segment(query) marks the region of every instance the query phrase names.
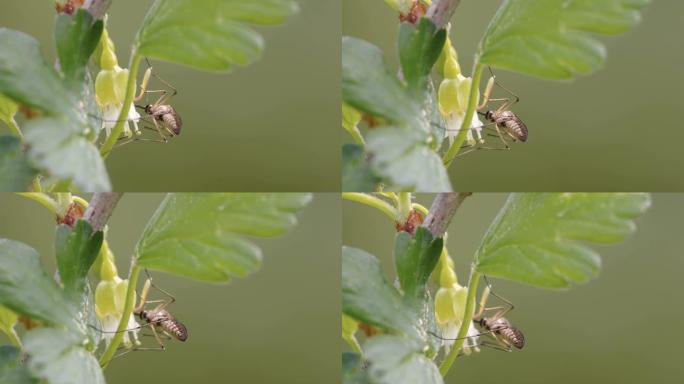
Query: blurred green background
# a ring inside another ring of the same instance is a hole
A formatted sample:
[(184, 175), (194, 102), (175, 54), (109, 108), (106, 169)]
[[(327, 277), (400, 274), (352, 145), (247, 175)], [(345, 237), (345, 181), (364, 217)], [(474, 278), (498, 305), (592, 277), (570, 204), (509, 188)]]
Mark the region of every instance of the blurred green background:
[[(189, 339), (184, 343), (173, 340), (166, 342), (166, 352), (148, 351), (132, 352), (113, 361), (105, 372), (109, 383), (328, 383), (338, 381), (340, 369), (338, 341), (340, 324), (340, 238), (341, 230), (339, 194), (315, 194), (313, 201), (299, 215), (299, 225), (282, 237), (256, 240), (264, 255), (264, 262), (260, 271), (242, 280), (235, 279), (227, 285), (210, 285), (152, 271), (156, 284), (172, 293), (177, 300), (170, 309), (188, 328)], [(55, 269), (52, 245), (54, 237), (54, 218), (38, 204), (14, 195), (0, 193), (0, 208), (4, 218), (0, 223), (0, 237), (22, 241), (35, 248), (43, 255), (44, 269), (51, 275)], [(159, 194), (125, 194), (109, 222), (108, 240), (117, 259), (120, 275), (127, 275), (130, 255), (141, 231), (163, 197)], [(4, 335), (0, 334), (0, 345), (8, 342)], [(155, 347), (153, 338), (144, 338), (147, 343)]]
[[(676, 0), (657, 0), (644, 9), (642, 23), (628, 33), (616, 37), (600, 38), (607, 46), (608, 56), (606, 66), (597, 72), (569, 83), (545, 81), (501, 70), (496, 72), (501, 83), (519, 95), (522, 101), (513, 108), (530, 129), (528, 143), (513, 145), (512, 151), (481, 151), (458, 158), (449, 169), (455, 190), (497, 191), (618, 190), (672, 191), (684, 189), (684, 178), (678, 177), (684, 167), (684, 158), (681, 154), (684, 141), (684, 126), (678, 116), (684, 84), (684, 54), (681, 38), (684, 34), (684, 2)], [(395, 47), (398, 22), (396, 14), (381, 0), (343, 0), (343, 34), (366, 39), (382, 48), (392, 69), (398, 66)], [(466, 76), (471, 73), (473, 55), (481, 37), (501, 1), (481, 1), (463, 0), (452, 21), (451, 38), (458, 52), (461, 66)], [(351, 142), (347, 133), (340, 130), (344, 142)]]
[[(152, 61), (157, 74), (174, 85), (180, 93), (171, 101), (184, 121), (183, 133), (166, 145), (141, 142), (129, 144), (114, 151), (106, 162), (115, 191), (339, 191), (340, 177), (339, 142), (332, 140), (340, 122), (340, 3), (335, 0), (297, 0), (301, 11), (283, 25), (256, 28), (265, 38), (266, 48), (262, 59), (247, 68), (238, 68), (229, 74), (203, 72), (178, 65)], [(49, 63), (54, 61), (55, 53), (52, 33), (55, 15), (54, 1), (3, 1), (0, 13), (0, 25), (29, 33), (38, 39)], [(112, 2), (109, 14), (109, 33), (116, 46), (120, 66), (127, 67), (132, 41), (152, 0), (117, 0)]]
[[(456, 360), (447, 378), (447, 383), (607, 383), (679, 383), (684, 375), (684, 367), (681, 363), (683, 338), (679, 328), (684, 311), (681, 302), (684, 238), (681, 234), (681, 219), (684, 215), (684, 194), (653, 194), (653, 206), (637, 222), (638, 230), (623, 243), (613, 246), (596, 247), (603, 257), (603, 266), (599, 278), (566, 291), (550, 291), (495, 279), (490, 280), (496, 292), (515, 303), (515, 310), (506, 317), (525, 333), (527, 344), (523, 350), (507, 353), (485, 347), (480, 354)], [(505, 194), (477, 194), (467, 199), (456, 214), (449, 228), (449, 251), (455, 262), (460, 284), (467, 284), (470, 263), (483, 235), (506, 198)], [(391, 258), (395, 233), (394, 225), (377, 210), (346, 200), (343, 204), (343, 244), (363, 249), (381, 258), (387, 276), (394, 276)], [(429, 208), (433, 195), (420, 195), (417, 200)]]

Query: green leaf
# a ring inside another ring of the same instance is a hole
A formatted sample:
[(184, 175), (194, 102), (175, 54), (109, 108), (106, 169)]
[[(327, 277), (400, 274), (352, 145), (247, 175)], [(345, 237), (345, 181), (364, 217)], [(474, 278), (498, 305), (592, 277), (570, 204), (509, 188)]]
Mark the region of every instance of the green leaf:
[(582, 283), (597, 275), (601, 261), (599, 255), (580, 241), (604, 244), (611, 244), (622, 240), (636, 229), (634, 220), (650, 206), (650, 195), (641, 193), (524, 193), (511, 195), (486, 234), (476, 256), (476, 270), (481, 273), (548, 288), (566, 288), (573, 282)]
[(399, 56), (402, 68), (402, 72), (409, 88), (413, 90), (422, 92), (426, 90), (428, 78), (433, 67), (440, 55), (444, 46), (446, 39), (446, 29), (437, 30), (436, 26), (427, 18), (422, 17), (417, 26), (410, 23), (402, 23), (399, 32), (398, 44)]
[(443, 384), (442, 377), (436, 365), (422, 353), (423, 346), (416, 342), (399, 336), (381, 335), (370, 338), (365, 345), (365, 358), (369, 361), (368, 373), (373, 383), (384, 384)]
[(59, 114), (71, 109), (76, 103), (73, 98), (65, 89), (60, 81), (59, 76), (51, 66), (47, 64), (41, 53), (37, 40), (25, 33), (5, 28), (0, 28), (0, 93), (22, 104), (55, 114)]
[(233, 276), (242, 277), (257, 270), (261, 263), (261, 251), (256, 245), (240, 236), (272, 237), (280, 235), (297, 224), (296, 214), (311, 200), (311, 194), (293, 193), (184, 193), (168, 195), (152, 217), (136, 247), (137, 265), (205, 281), (226, 282)]
[(387, 190), (395, 190), (425, 192), (448, 192), (452, 190), (449, 178), (445, 168), (440, 158), (429, 146), (426, 139), (427, 134), (418, 131), (399, 127), (387, 126), (375, 129), (367, 135), (367, 149), (371, 156), (371, 163), (374, 173), (384, 178), (387, 184)]
[(48, 171), (50, 175), (60, 179), (70, 179), (80, 190), (88, 192), (111, 191), (111, 184), (103, 161), (98, 150), (88, 137), (90, 130), (86, 123), (67, 116), (32, 118), (25, 125), (25, 139), (28, 146), (28, 155), (33, 163)]
[(389, 121), (409, 125), (420, 125), (421, 110), (419, 105), (408, 92), (395, 75), (386, 68), (381, 50), (368, 42), (359, 39), (348, 37), (342, 37), (342, 95), (344, 102), (359, 110), (375, 116), (383, 117)]
[(94, 233), (89, 223), (84, 220), (78, 220), (73, 229), (66, 225), (62, 225), (58, 226), (55, 238), (55, 253), (60, 277), (66, 291), (71, 294), (76, 294), (83, 293), (87, 282), (87, 275), (91, 267), (98, 255), (103, 241), (103, 232), (99, 231)]
[(342, 384), (364, 384), (369, 383), (366, 371), (363, 365), (363, 359), (359, 354), (355, 353), (346, 352), (342, 354)]
[(39, 260), (39, 255), (34, 249), (22, 243), (6, 239), (0, 239), (0, 303), (18, 313), (43, 322), (50, 325), (73, 325), (72, 319), (75, 312), (64, 296), (58, 285), (42, 270)]
[(104, 24), (102, 20), (93, 21), (92, 14), (81, 8), (73, 16), (66, 14), (59, 15), (57, 19), (55, 33), (57, 53), (60, 61), (60, 67), (65, 76), (68, 81), (80, 83), (84, 80), (86, 72), (86, 66), (88, 61), (98, 44), (102, 33)]
[(414, 327), (416, 317), (410, 307), (404, 302), (402, 297), (399, 293), (386, 279), (382, 271), (380, 263), (376, 257), (362, 250), (344, 246), (342, 250), (342, 309), (344, 314), (368, 324), (376, 326), (390, 332), (399, 332), (414, 338), (420, 339), (419, 329)]
[(39, 377), (52, 384), (105, 384), (104, 376), (100, 367), (94, 356), (81, 346), (83, 341), (81, 337), (62, 330), (44, 328), (30, 331), (25, 336), (25, 349), (31, 356), (28, 362), (29, 367)]
[(136, 39), (137, 50), (140, 55), (186, 65), (205, 70), (226, 71), (237, 65), (247, 65), (259, 58), (263, 50), (263, 41), (261, 36), (245, 24), (270, 25), (282, 23), (285, 19), (297, 11), (296, 2), (288, 0), (157, 0), (149, 10)]
[(598, 69), (604, 63), (606, 55), (604, 46), (589, 33), (611, 35), (623, 33), (640, 21), (639, 9), (650, 2), (647, 0), (505, 0), (491, 22), (479, 46), (479, 63), (507, 69), (543, 78), (554, 79), (571, 79), (576, 74), (588, 74)]
[(25, 365), (21, 364), (22, 354), (19, 348), (9, 345), (0, 346), (0, 383), (23, 384), (38, 383), (37, 379), (32, 378)]
[(14, 334), (14, 327), (18, 320), (18, 316), (15, 312), (4, 306), (0, 305), (0, 331), (1, 331), (8, 335)]
[(399, 232), (395, 238), (395, 245), (394, 254), (395, 264), (401, 288), (405, 296), (413, 301), (422, 301), (426, 298), (427, 282), (431, 274), (438, 262), (443, 248), (443, 242), (442, 238), (433, 239), (433, 237), (429, 230), (421, 226), (417, 228), (414, 235), (407, 232)]
[(371, 192), (375, 190), (376, 185), (380, 182), (380, 178), (376, 177), (371, 170), (370, 165), (366, 159), (364, 150), (361, 146), (354, 144), (344, 144), (342, 150), (342, 190), (346, 192)]
[(22, 150), (21, 142), (19, 138), (11, 135), (0, 135), (0, 191), (9, 192), (17, 192), (27, 190), (30, 183), (37, 173), (37, 170), (30, 164)]

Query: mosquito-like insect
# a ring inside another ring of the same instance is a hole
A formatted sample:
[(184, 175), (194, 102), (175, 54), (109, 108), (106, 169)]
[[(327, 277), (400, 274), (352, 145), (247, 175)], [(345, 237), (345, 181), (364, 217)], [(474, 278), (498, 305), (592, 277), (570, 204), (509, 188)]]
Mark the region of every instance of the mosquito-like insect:
[[(133, 310), (133, 314), (137, 316), (143, 324), (137, 327), (120, 331), (121, 332), (127, 332), (148, 327), (152, 331), (152, 335), (159, 345), (159, 347), (149, 348), (141, 348), (136, 346), (129, 348), (115, 357), (119, 357), (131, 351), (150, 350), (165, 350), (165, 346), (161, 339), (164, 337), (168, 339), (173, 338), (183, 342), (187, 340), (188, 336), (187, 328), (166, 309), (170, 305), (175, 302), (175, 298), (171, 294), (152, 283), (152, 279), (146, 268), (145, 271), (148, 277), (145, 283), (140, 296), (140, 301), (137, 307)], [(147, 300), (151, 286), (161, 292), (169, 298), (169, 300)], [(145, 306), (154, 303), (160, 303), (152, 309), (146, 309)], [(99, 332), (105, 332), (96, 328)], [(118, 333), (116, 330), (110, 333)]]
[[(522, 120), (511, 110), (512, 106), (519, 102), (520, 98), (507, 88), (500, 84), (493, 73), (491, 67), (489, 67), (491, 78), (486, 87), (482, 102), (477, 108), (477, 113), (482, 116), (489, 122), (481, 127), (470, 128), (473, 130), (485, 128), (494, 127), (496, 134), (491, 136), (497, 136), (501, 141), (504, 147), (487, 147), (479, 145), (467, 145), (462, 148), (470, 148), (459, 154), (461, 156), (476, 150), (484, 149), (499, 150), (509, 150), (510, 146), (506, 138), (510, 139), (514, 142), (518, 141), (522, 142), (526, 142), (528, 137), (528, 129)], [(508, 93), (512, 97), (504, 98), (491, 98), (494, 84)], [(487, 110), (487, 105), (491, 102), (503, 102), (497, 109)], [(483, 143), (482, 138), (479, 142)]]
[[(498, 295), (491, 289), (491, 285), (484, 275), (487, 286), (484, 290), (480, 300), (478, 312), (473, 317), (473, 323), (483, 331), (479, 334), (465, 337), (463, 339), (488, 335), (495, 341), (480, 340), (477, 346), (485, 346), (504, 351), (510, 352), (513, 348), (522, 349), (525, 345), (525, 339), (523, 333), (508, 320), (503, 316), (514, 309), (514, 305), (509, 301)], [(493, 307), (487, 308), (486, 305), (489, 298), (490, 294), (504, 302), (506, 306)], [(485, 311), (492, 311), (497, 310), (491, 317), (484, 316)], [(433, 333), (430, 334), (444, 340), (459, 340), (457, 339), (445, 339)]]

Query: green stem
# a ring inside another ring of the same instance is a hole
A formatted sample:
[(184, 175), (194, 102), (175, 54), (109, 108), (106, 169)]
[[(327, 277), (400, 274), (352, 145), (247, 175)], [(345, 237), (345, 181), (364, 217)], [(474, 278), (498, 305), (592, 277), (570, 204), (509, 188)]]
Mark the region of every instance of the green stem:
[(452, 346), (449, 353), (440, 366), (440, 372), (444, 378), (445, 377), (458, 355), (463, 345), (474, 314), (475, 303), (478, 284), (481, 275), (473, 269), (470, 277), (467, 297), (463, 320), (457, 336), (457, 339)]
[(474, 64), (474, 73), (473, 75), (466, 113), (458, 134), (442, 159), (447, 168), (457, 155), (466, 139), (475, 111), (479, 102), (478, 94), (483, 68), (479, 63), (477, 57)]
[(131, 58), (131, 62), (129, 68), (129, 75), (126, 88), (126, 92), (122, 108), (116, 123), (111, 134), (101, 148), (100, 151), (102, 157), (106, 158), (122, 133), (124, 124), (127, 123), (129, 110), (135, 94), (136, 80), (138, 68), (141, 60), (141, 56), (134, 49)]
[(18, 193), (18, 195), (32, 200), (42, 205), (48, 209), (53, 215), (57, 214), (59, 208), (59, 204), (53, 199), (48, 195), (44, 193), (24, 192)]
[(7, 120), (7, 124), (11, 132), (18, 137), (23, 144), (24, 139), (23, 135), (21, 131), (13, 117), (10, 117), (8, 121)]
[(365, 148), (365, 141), (360, 131), (357, 126), (355, 126), (351, 129), (347, 130), (356, 144)]
[(101, 367), (104, 369), (112, 358), (116, 352), (118, 347), (121, 342), (135, 303), (136, 295), (136, 287), (138, 278), (140, 271), (140, 267), (136, 266), (135, 259), (132, 264), (127, 288), (125, 304), (124, 305), (123, 314), (121, 318), (114, 337), (104, 353), (101, 357), (99, 362)]
[(400, 219), (400, 214), (398, 210), (394, 207), (388, 203), (372, 195), (364, 193), (356, 193), (346, 192), (342, 194), (342, 198), (347, 200), (354, 201), (373, 207), (381, 211), (387, 216), (394, 222)]
[(13, 326), (12, 326), (6, 334), (8, 337), (11, 343), (18, 348), (23, 348), (22, 344), (17, 333)]
[(419, 211), (419, 212), (423, 214), (426, 218), (429, 213), (429, 210), (424, 206), (418, 203), (413, 203), (411, 206), (413, 210)]
[(400, 192), (399, 194), (398, 207), (402, 222), (408, 219), (412, 206), (411, 201), (411, 193), (407, 192)]

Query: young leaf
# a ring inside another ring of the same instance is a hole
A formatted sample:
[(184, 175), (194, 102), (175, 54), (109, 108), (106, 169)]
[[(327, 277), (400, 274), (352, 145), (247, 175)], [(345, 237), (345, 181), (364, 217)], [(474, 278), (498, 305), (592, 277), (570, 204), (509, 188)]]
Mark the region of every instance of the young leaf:
[(384, 277), (380, 263), (376, 257), (362, 250), (349, 247), (342, 247), (342, 309), (345, 314), (360, 321), (383, 329), (392, 332), (400, 332), (413, 338), (420, 338), (418, 331), (414, 326), (416, 318), (412, 310), (403, 300), (399, 293)]
[(407, 125), (419, 125), (421, 113), (420, 106), (407, 91), (395, 75), (388, 70), (385, 65), (382, 51), (374, 45), (359, 39), (348, 37), (342, 37), (342, 95), (344, 102), (357, 109), (375, 116), (383, 117), (389, 121)]
[(103, 232), (99, 231), (94, 233), (89, 223), (84, 220), (78, 220), (73, 229), (66, 225), (62, 225), (58, 226), (55, 238), (55, 252), (58, 268), (62, 282), (66, 291), (72, 294), (83, 293), (87, 280), (87, 275), (93, 263), (98, 256), (103, 239)]
[(571, 282), (582, 283), (597, 275), (600, 267), (600, 256), (579, 241), (608, 244), (620, 241), (635, 230), (634, 220), (650, 206), (650, 195), (641, 193), (525, 193), (511, 195), (488, 230), (476, 255), (476, 270), (481, 273), (548, 288), (568, 288)]
[(649, 0), (505, 0), (491, 21), (479, 47), (479, 63), (486, 64), (544, 78), (553, 79), (571, 79), (576, 74), (588, 74), (598, 69), (605, 60), (605, 47), (588, 33), (611, 35), (625, 32), (640, 20), (639, 9), (649, 3)]
[(381, 335), (370, 338), (365, 345), (365, 358), (369, 361), (368, 374), (372, 383), (383, 384), (443, 384), (443, 380), (438, 368), (433, 362), (423, 354), (423, 346), (416, 342), (403, 337), (388, 335)]
[(5, 28), (0, 28), (0, 93), (22, 104), (55, 114), (59, 114), (71, 109), (76, 103), (71, 95), (66, 91), (61, 82), (58, 75), (51, 66), (47, 64), (41, 53), (37, 40), (25, 33)]
[(421, 300), (425, 298), (426, 286), (428, 280), (431, 274), (438, 262), (443, 246), (443, 242), (441, 238), (433, 239), (432, 235), (429, 230), (421, 226), (417, 228), (413, 236), (406, 232), (400, 232), (396, 235), (395, 244), (394, 256), (397, 273), (402, 291), (404, 292), (405, 296), (413, 300)]
[(362, 147), (355, 144), (344, 144), (342, 150), (342, 190), (346, 192), (372, 192), (380, 181), (380, 179), (374, 175), (366, 158), (365, 152)]
[(32, 377), (25, 365), (21, 364), (22, 356), (21, 351), (19, 348), (9, 345), (0, 346), (0, 383), (23, 384), (29, 384), (38, 383), (38, 380)]
[(182, 193), (168, 195), (151, 219), (136, 247), (137, 265), (205, 281), (226, 282), (233, 276), (243, 277), (257, 269), (262, 261), (259, 247), (239, 235), (270, 237), (281, 235), (296, 224), (296, 215), (311, 199), (310, 194), (294, 193)]
[(0, 135), (0, 191), (9, 192), (25, 191), (37, 173), (37, 171), (29, 162), (22, 150), (20, 139), (14, 136), (6, 135)]
[(73, 325), (72, 320), (75, 312), (63, 295), (62, 291), (52, 278), (46, 275), (40, 265), (38, 253), (30, 247), (22, 243), (6, 239), (0, 239), (0, 303), (18, 313), (43, 322), (47, 324), (58, 325)]
[(80, 83), (85, 78), (86, 65), (88, 61), (98, 44), (104, 25), (102, 20), (93, 21), (92, 14), (81, 8), (73, 16), (66, 14), (60, 14), (57, 19), (55, 33), (57, 53), (60, 61), (60, 67), (65, 76), (68, 81)]
[(388, 184), (387, 189), (392, 190), (427, 192), (448, 192), (452, 190), (449, 178), (445, 168), (440, 158), (428, 145), (425, 133), (406, 128), (387, 126), (372, 130), (367, 137), (367, 149), (371, 156), (371, 163), (374, 173), (384, 178)]
[(157, 0), (149, 10), (136, 39), (137, 50), (141, 55), (186, 65), (205, 70), (226, 71), (237, 65), (247, 65), (259, 58), (263, 50), (263, 41), (261, 36), (244, 24), (269, 25), (279, 24), (297, 11), (296, 2), (288, 0)]
[(421, 18), (417, 26), (410, 23), (402, 23), (399, 34), (398, 43), (399, 56), (402, 68), (402, 72), (409, 88), (415, 91), (425, 91), (427, 85), (428, 77), (433, 66), (439, 57), (446, 41), (446, 29), (437, 30), (436, 26), (427, 18)]
[(29, 355), (28, 366), (37, 376), (52, 384), (105, 384), (104, 375), (95, 357), (82, 346), (83, 342), (82, 337), (62, 330), (46, 328), (32, 330), (25, 335), (25, 348)]
[(70, 179), (81, 191), (94, 192), (111, 191), (111, 185), (107, 171), (98, 150), (88, 138), (89, 129), (85, 122), (81, 122), (66, 116), (35, 118), (27, 121), (25, 125), (25, 139), (28, 146), (28, 155), (32, 162), (48, 171), (50, 175), (62, 179)]
[(0, 121), (2, 121), (8, 126), (14, 121), (14, 117), (18, 110), (18, 104), (4, 95), (0, 94)]

